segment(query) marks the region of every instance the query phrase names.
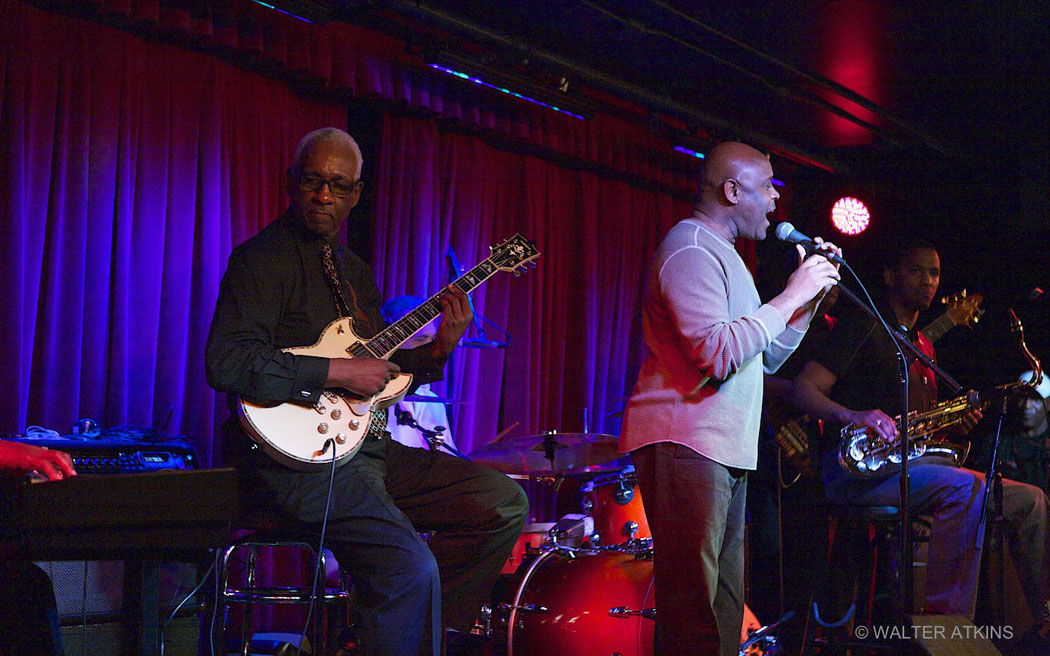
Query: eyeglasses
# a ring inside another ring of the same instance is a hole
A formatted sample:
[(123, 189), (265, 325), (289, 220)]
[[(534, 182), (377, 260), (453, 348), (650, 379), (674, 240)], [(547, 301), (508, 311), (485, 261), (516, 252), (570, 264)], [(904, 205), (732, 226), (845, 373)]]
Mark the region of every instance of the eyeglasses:
[(306, 192), (315, 192), (327, 185), (332, 196), (339, 198), (343, 198), (347, 197), (353, 193), (359, 183), (357, 180), (352, 181), (348, 181), (342, 178), (324, 178), (314, 175), (303, 175), (298, 180), (297, 185), (300, 190)]

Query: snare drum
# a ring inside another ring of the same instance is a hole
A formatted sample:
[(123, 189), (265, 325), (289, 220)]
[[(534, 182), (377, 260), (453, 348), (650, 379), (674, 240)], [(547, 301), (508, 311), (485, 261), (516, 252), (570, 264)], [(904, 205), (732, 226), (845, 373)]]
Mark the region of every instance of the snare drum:
[(653, 652), (654, 627), (653, 570), (651, 550), (573, 549), (558, 547), (542, 552), (525, 567), (510, 604), (504, 605), (506, 626), (506, 655), (617, 654), (624, 656), (651, 656)]
[(594, 517), (596, 531), (604, 544), (618, 544), (630, 538), (648, 538), (652, 537), (646, 517), (634, 467), (629, 466), (619, 472), (599, 477), (585, 484), (581, 488), (584, 498), (584, 509)]

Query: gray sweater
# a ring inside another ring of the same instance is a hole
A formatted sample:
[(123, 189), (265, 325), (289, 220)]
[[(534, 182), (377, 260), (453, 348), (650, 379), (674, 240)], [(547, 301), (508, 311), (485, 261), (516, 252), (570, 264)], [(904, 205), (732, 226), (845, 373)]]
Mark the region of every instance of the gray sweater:
[(658, 441), (682, 444), (715, 461), (730, 467), (755, 469), (763, 387), (763, 373), (774, 373), (800, 343), (805, 333), (788, 325), (776, 309), (761, 302), (750, 272), (731, 243), (691, 218), (674, 225), (658, 248), (649, 268), (643, 311), (645, 353), (637, 383), (626, 409), (619, 447), (626, 452)]

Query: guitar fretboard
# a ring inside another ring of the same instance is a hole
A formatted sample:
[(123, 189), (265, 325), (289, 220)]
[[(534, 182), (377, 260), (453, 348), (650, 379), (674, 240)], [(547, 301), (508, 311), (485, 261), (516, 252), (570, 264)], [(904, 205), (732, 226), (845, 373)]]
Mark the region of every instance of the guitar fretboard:
[[(444, 288), (412, 311), (368, 341), (365, 347), (370, 355), (377, 358), (385, 358), (421, 329), (443, 312), (439, 298), (449, 292)], [(490, 257), (480, 263), (451, 284), (468, 294), (479, 286), (499, 270)]]
[(932, 344), (942, 337), (956, 325), (952, 320), (950, 315), (946, 312), (935, 319), (926, 326), (920, 330)]

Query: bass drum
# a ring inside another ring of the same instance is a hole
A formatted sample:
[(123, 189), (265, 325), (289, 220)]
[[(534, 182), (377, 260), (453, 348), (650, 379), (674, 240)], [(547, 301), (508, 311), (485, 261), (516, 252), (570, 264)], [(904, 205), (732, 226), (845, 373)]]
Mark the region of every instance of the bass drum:
[[(624, 656), (653, 656), (654, 620), (650, 618), (654, 607), (652, 550), (572, 549), (558, 547), (543, 552), (525, 568), (517, 585), (506, 615), (506, 656), (585, 654), (620, 654)], [(640, 611), (647, 611), (650, 617), (641, 616)]]

